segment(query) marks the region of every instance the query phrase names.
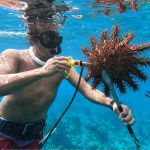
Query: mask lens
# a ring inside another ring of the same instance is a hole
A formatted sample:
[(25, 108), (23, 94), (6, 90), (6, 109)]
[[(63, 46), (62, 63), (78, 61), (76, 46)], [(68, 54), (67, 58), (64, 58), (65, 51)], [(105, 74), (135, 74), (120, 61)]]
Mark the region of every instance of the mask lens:
[(41, 33), (39, 39), (42, 45), (47, 48), (55, 48), (59, 46), (62, 42), (62, 36), (60, 36), (57, 32), (53, 31), (49, 31), (47, 32)]

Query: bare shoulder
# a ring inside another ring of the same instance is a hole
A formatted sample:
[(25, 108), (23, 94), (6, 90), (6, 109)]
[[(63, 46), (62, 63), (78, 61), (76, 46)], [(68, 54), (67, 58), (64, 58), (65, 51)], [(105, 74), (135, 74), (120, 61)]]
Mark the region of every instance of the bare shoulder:
[(23, 57), (26, 52), (27, 54), (27, 50), (23, 50), (11, 49), (8, 49), (4, 50), (1, 54), (0, 52), (0, 57), (1, 61), (3, 59), (7, 60), (5, 59), (15, 59), (15, 61), (19, 61), (17, 60), (21, 59), (22, 55)]
[(17, 59), (17, 56), (18, 50), (14, 49), (7, 49), (3, 51), (0, 55), (0, 59), (7, 58), (7, 57), (11, 58), (16, 57)]
[(15, 73), (17, 71), (19, 63), (20, 57), (20, 52), (18, 50), (14, 49), (7, 49), (3, 51), (0, 55), (0, 74), (11, 73)]

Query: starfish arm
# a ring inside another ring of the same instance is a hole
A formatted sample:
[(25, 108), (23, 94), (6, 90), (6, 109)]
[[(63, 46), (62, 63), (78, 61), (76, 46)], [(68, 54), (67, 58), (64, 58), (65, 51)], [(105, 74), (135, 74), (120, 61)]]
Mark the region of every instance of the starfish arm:
[(119, 30), (118, 26), (114, 26), (112, 30), (112, 33), (111, 37), (113, 40), (117, 38), (118, 36)]
[(145, 43), (147, 44), (142, 44), (130, 47), (132, 48), (130, 49), (136, 53), (139, 52), (144, 52), (142, 51), (149, 50), (150, 48), (150, 43)]
[(95, 89), (97, 88), (100, 82), (99, 78), (94, 78), (92, 84), (92, 88)]
[(126, 91), (125, 85), (124, 85), (122, 80), (118, 79), (116, 82), (117, 87), (119, 88), (120, 92), (125, 93)]
[(128, 33), (122, 40), (118, 45), (117, 43), (116, 49), (118, 49), (122, 47), (122, 46), (126, 46), (133, 38), (135, 36), (131, 33)]
[(85, 80), (88, 81), (91, 79), (91, 72), (89, 71), (86, 75)]
[(90, 56), (91, 53), (89, 49), (85, 47), (82, 47), (81, 49), (84, 54), (88, 56)]
[(91, 36), (90, 39), (91, 44), (93, 49), (97, 49), (98, 47), (98, 43), (95, 37)]
[(138, 68), (134, 67), (133, 67), (129, 69), (130, 73), (139, 78), (140, 79), (145, 81), (147, 78), (147, 76), (142, 72), (143, 71)]
[(136, 58), (136, 59), (135, 63), (142, 66), (150, 66), (150, 59), (148, 58)]
[(101, 43), (105, 43), (103, 42), (107, 41), (108, 37), (107, 39), (107, 31), (106, 30), (102, 32), (101, 35)]
[(135, 91), (138, 90), (138, 84), (133, 80), (131, 75), (129, 75), (125, 77), (124, 80), (129, 86), (131, 88)]

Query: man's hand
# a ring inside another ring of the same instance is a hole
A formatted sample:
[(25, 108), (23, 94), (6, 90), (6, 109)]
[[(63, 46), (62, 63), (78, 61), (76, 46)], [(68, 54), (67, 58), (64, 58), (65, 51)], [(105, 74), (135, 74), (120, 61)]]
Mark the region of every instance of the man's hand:
[(60, 57), (56, 57), (49, 59), (46, 63), (42, 68), (44, 71), (44, 72), (47, 76), (51, 76), (51, 75), (56, 73), (57, 72), (61, 73), (64, 77), (66, 74), (66, 72), (70, 72), (69, 71), (71, 67), (71, 66), (67, 64), (67, 62), (69, 58), (68, 57), (64, 57), (62, 56)]
[(125, 125), (129, 125), (129, 126), (134, 124), (135, 120), (133, 116), (132, 115), (131, 110), (125, 105), (121, 105), (123, 109), (123, 110), (120, 114), (120, 112), (116, 103), (115, 102), (112, 106), (114, 112), (116, 112), (121, 120), (123, 121)]

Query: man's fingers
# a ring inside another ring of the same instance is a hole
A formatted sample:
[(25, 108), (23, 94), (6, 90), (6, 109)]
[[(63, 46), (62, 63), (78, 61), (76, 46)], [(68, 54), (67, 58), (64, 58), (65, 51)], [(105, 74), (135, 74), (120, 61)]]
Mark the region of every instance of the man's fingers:
[(130, 109), (126, 115), (124, 114), (125, 115), (121, 117), (121, 119), (125, 124), (126, 125), (132, 125), (135, 121), (136, 120), (132, 117), (131, 112), (131, 111)]
[(67, 63), (66, 61), (58, 61), (57, 63), (61, 65), (63, 65), (69, 68), (70, 68), (72, 67), (68, 64)]
[(124, 124), (130, 126), (134, 124), (135, 123), (135, 119), (133, 117), (132, 120), (129, 122), (128, 123), (124, 122)]
[(67, 62), (69, 58), (70, 57), (65, 57), (61, 56), (63, 57), (57, 57), (53, 58), (53, 62), (55, 62), (55, 63), (63, 65), (70, 68), (71, 67)]
[(52, 59), (57, 60), (66, 60), (66, 61), (70, 58), (68, 57), (61, 56), (59, 57), (55, 57)]
[(129, 115), (124, 118), (121, 118), (122, 121), (128, 123), (132, 120), (132, 117)]
[(135, 123), (135, 119), (133, 117), (132, 120), (127, 124), (129, 125), (133, 125)]
[(113, 107), (113, 111), (114, 111), (118, 114), (120, 119), (124, 122), (125, 125), (132, 125), (135, 121), (135, 120), (132, 116), (131, 111), (127, 106), (123, 105), (122, 106), (123, 110), (120, 114), (117, 104), (114, 103)]
[(131, 110), (127, 111), (124, 111), (120, 113), (120, 118), (124, 118), (128, 115), (131, 115)]
[(65, 65), (59, 64), (57, 68), (57, 71), (64, 70), (65, 71), (69, 71), (70, 69), (71, 68)]

